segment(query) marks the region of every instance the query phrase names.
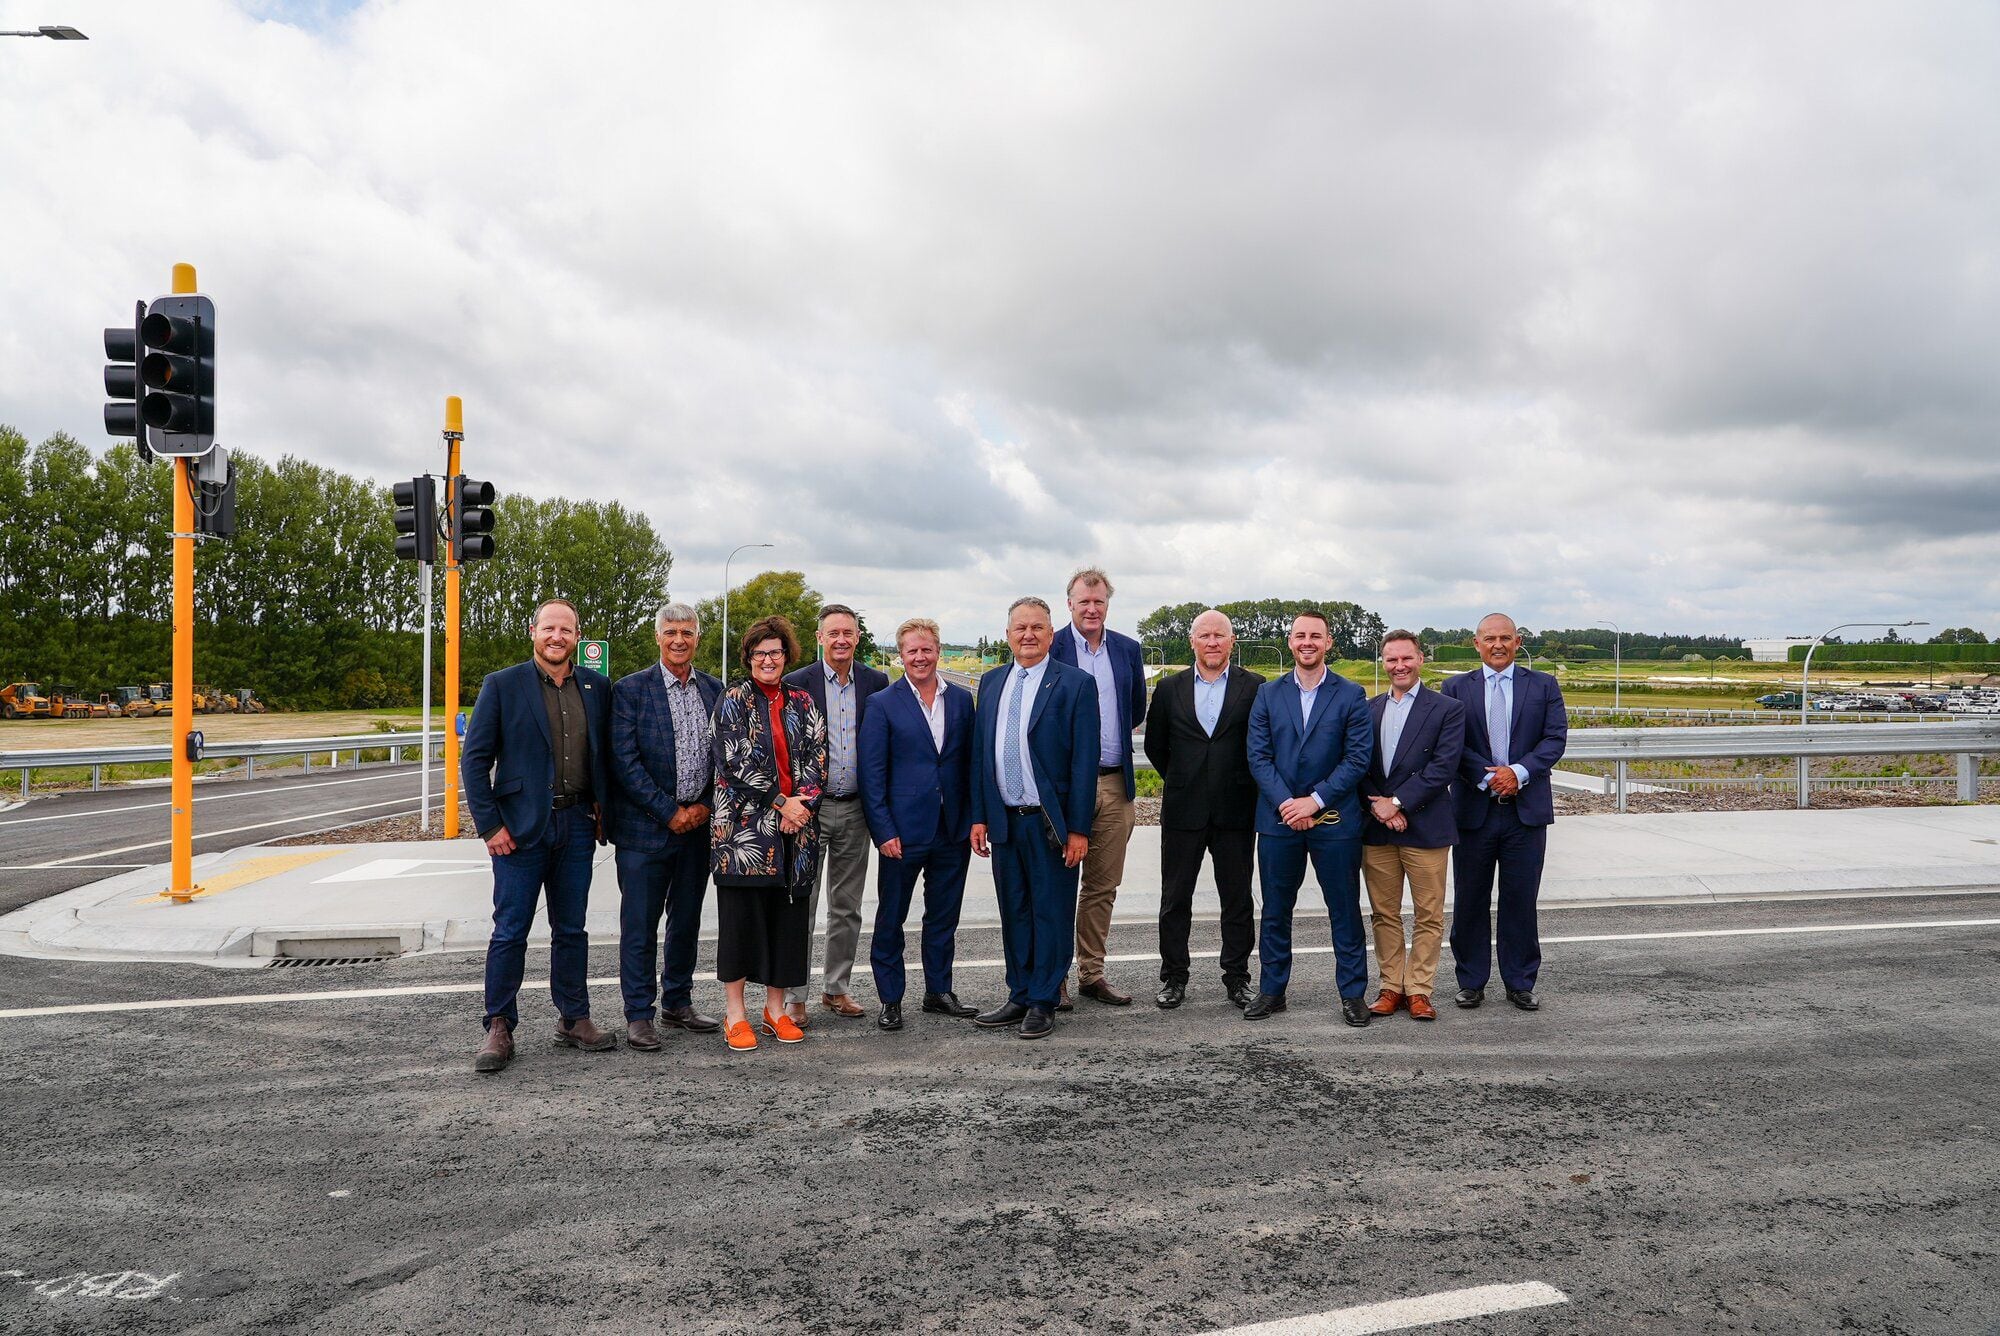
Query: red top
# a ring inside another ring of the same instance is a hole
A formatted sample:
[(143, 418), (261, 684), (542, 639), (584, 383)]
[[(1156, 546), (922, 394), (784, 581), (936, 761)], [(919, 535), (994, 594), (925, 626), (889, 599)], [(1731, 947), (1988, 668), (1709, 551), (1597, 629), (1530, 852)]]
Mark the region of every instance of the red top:
[(759, 681), (756, 685), (764, 696), (772, 735), (774, 756), (779, 792), (787, 798), (793, 795), (793, 785), (788, 748), (782, 719), (784, 695), (784, 685), (766, 686)]

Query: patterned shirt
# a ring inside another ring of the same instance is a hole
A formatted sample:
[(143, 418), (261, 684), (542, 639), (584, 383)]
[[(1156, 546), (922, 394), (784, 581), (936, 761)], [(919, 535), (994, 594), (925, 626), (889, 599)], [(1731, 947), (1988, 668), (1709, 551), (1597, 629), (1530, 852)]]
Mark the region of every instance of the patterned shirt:
[(690, 670), (684, 682), (662, 663), (661, 668), (671, 713), (676, 759), (676, 800), (681, 803), (698, 802), (709, 787), (711, 776), (711, 730), (709, 714), (694, 672)]

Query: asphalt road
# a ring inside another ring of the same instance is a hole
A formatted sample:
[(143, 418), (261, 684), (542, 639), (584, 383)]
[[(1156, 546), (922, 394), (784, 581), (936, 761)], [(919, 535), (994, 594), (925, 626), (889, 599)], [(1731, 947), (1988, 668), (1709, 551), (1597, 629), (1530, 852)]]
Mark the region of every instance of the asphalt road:
[[(732, 1056), (716, 1038), (673, 1034), (663, 1054), (553, 1050), (545, 988), (525, 992), (521, 1058), (500, 1077), (476, 1077), (478, 955), (420, 958), (364, 968), (224, 972), (196, 967), (9, 960), (0, 975), (0, 1008), (441, 984), (458, 992), (0, 1018), (6, 1171), (0, 1177), (0, 1329), (11, 1332), (996, 1331), (1190, 1334), (1467, 1287), (1539, 1282), (1569, 1302), (1427, 1329), (1460, 1333), (1687, 1331), (1971, 1333), (2000, 1327), (2000, 898), (1957, 896), (1549, 912), (1541, 1013), (1500, 1005), (1349, 1030), (1336, 1019), (1328, 955), (1302, 956), (1287, 1015), (1244, 1023), (1198, 961), (1195, 999), (1179, 1013), (1088, 1003), (1040, 1045), (921, 1014), (899, 1035), (825, 1017), (802, 1045)], [(1000, 972), (962, 966), (961, 995), (991, 1002)], [(997, 958), (993, 933), (967, 932), (961, 961)], [(1149, 952), (1147, 929), (1120, 925), (1113, 951)], [(1149, 988), (1153, 962), (1113, 965), (1126, 987)], [(617, 1018), (615, 989), (594, 987), (600, 1019)]]
[[(164, 783), (40, 796), (0, 813), (0, 913), (132, 868), (167, 862), (169, 855), (169, 792)], [(420, 777), (414, 766), (379, 766), (272, 775), (250, 780), (197, 782), (194, 852), (199, 855), (355, 822), (417, 811)], [(437, 803), (441, 774), (432, 770), (433, 803)]]

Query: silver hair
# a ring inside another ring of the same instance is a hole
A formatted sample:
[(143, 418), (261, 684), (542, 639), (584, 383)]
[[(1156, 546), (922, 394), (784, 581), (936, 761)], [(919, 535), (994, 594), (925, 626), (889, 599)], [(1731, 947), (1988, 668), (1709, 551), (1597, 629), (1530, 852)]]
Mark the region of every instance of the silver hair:
[(1013, 612), (1022, 606), (1032, 606), (1038, 608), (1047, 616), (1054, 620), (1049, 604), (1039, 597), (1030, 595), (1018, 598), (1010, 604), (1007, 611), (1010, 623)]
[(698, 636), (700, 629), (698, 615), (692, 606), (679, 602), (670, 602), (661, 606), (656, 614), (655, 623), (656, 634), (663, 629), (668, 622), (693, 622)]

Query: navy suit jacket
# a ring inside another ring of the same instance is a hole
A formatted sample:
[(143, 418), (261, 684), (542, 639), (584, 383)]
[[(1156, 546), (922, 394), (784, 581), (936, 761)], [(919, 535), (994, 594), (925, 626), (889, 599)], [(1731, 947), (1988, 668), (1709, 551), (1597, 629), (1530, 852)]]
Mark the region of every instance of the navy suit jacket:
[[(1095, 680), (1088, 671), (1067, 666), (1050, 657), (1029, 716), (1029, 761), (1042, 806), (1059, 843), (1072, 833), (1089, 836), (1095, 812), (1099, 738), (1099, 711)], [(1011, 661), (985, 673), (979, 683), (972, 762), (974, 823), (987, 825), (991, 840), (1002, 842), (1007, 829), (1006, 804), (1000, 785), (996, 740), (1002, 720), (1003, 689), (1015, 665)]]
[(945, 740), (942, 752), (935, 746), (928, 721), (913, 689), (899, 681), (877, 697), (859, 732), (859, 781), (864, 813), (872, 840), (878, 845), (899, 838), (906, 851), (964, 842), (973, 820), (971, 795), (975, 708), (971, 691), (939, 679), (938, 691), (944, 692)]
[[(657, 663), (619, 679), (613, 686), (610, 732), (612, 791), (606, 815), (611, 843), (640, 852), (658, 852), (672, 838), (668, 826), (679, 811), (677, 742), (661, 664)], [(693, 676), (706, 714), (712, 713), (723, 688), (718, 677), (693, 669)], [(710, 777), (697, 801), (712, 807), (712, 762), (704, 753), (701, 770)]]
[[(1121, 745), (1125, 794), (1128, 802), (1136, 796), (1132, 735), (1147, 713), (1147, 693), (1142, 650), (1139, 642), (1107, 627), (1104, 634), (1111, 660), (1117, 697), (1118, 729)], [(1056, 632), (1050, 651), (1050, 658), (1069, 666), (1078, 667), (1079, 636), (1072, 623)], [(1082, 670), (1095, 684), (1095, 679), (1086, 668)]]
[[(551, 815), (555, 780), (555, 752), (537, 669), (530, 661), (491, 673), (484, 680), (466, 731), (461, 758), (461, 782), (476, 829), (483, 839), (504, 825), (518, 846), (530, 846), (541, 837)], [(611, 790), (608, 761), (612, 684), (604, 674), (579, 666), (573, 668), (586, 711), (594, 792), (601, 805)]]
[[(1547, 825), (1554, 821), (1553, 791), (1547, 779), (1566, 749), (1567, 714), (1558, 681), (1552, 675), (1531, 670), (1518, 663), (1514, 664), (1514, 692), (1509, 763), (1523, 766), (1529, 774), (1517, 798), (1519, 820), (1525, 825)], [(1484, 666), (1446, 679), (1439, 690), (1461, 702), (1466, 712), (1465, 739), (1455, 791), (1457, 822), (1462, 828), (1475, 829), (1484, 824), (1490, 800), (1479, 788), (1494, 760), (1485, 714)]]
[(1335, 838), (1360, 840), (1363, 833), (1358, 787), (1366, 775), (1373, 752), (1373, 729), (1365, 694), (1358, 685), (1329, 670), (1317, 691), (1310, 721), (1302, 726), (1301, 698), (1294, 673), (1289, 671), (1260, 688), (1251, 712), (1248, 746), (1249, 766), (1259, 790), (1255, 829), (1262, 834), (1295, 834), (1277, 815), (1279, 805), (1291, 798), (1317, 794), (1326, 810), (1338, 812), (1339, 820), (1331, 825)]
[(1383, 762), (1382, 723), (1390, 696), (1385, 692), (1369, 702), (1375, 744), (1369, 769), (1361, 789), (1363, 798), (1396, 797), (1409, 824), (1399, 833), (1368, 816), (1363, 839), (1369, 844), (1391, 844), (1427, 849), (1449, 847), (1459, 842), (1456, 815), (1450, 794), (1463, 751), (1465, 710), (1460, 701), (1431, 688), (1419, 688), (1399, 738), (1394, 760), (1385, 774)]

